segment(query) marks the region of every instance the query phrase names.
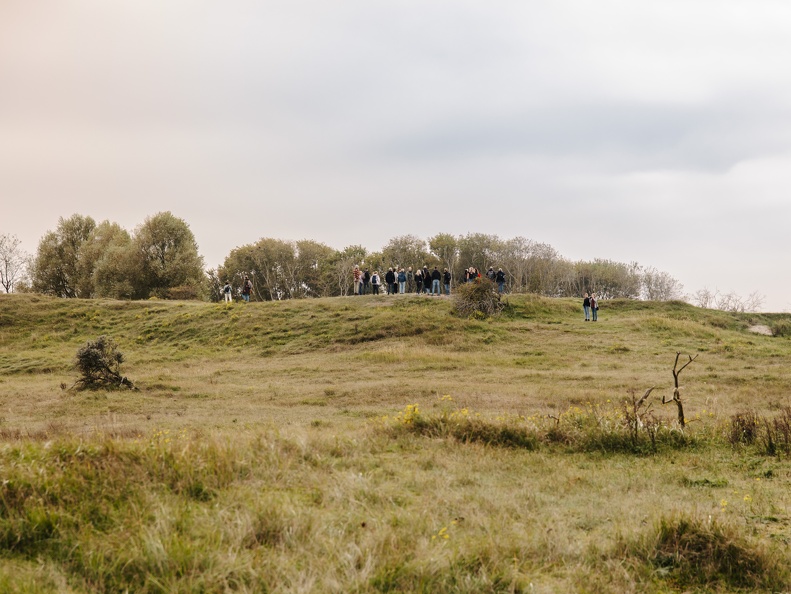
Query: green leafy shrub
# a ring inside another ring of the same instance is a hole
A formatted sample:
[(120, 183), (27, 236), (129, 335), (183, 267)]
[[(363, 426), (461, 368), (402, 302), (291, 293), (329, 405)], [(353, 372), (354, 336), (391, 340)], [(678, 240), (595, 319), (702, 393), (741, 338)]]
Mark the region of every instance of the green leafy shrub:
[(81, 376), (74, 385), (79, 389), (87, 389), (133, 387), (132, 382), (120, 374), (120, 366), (124, 359), (123, 355), (118, 349), (117, 345), (112, 338), (103, 335), (93, 341), (89, 341), (76, 352), (76, 367)]

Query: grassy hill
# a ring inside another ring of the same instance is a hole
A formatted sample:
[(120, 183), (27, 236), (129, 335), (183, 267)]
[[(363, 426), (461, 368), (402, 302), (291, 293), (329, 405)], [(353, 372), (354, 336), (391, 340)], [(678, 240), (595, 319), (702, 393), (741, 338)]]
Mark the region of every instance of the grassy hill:
[[(788, 456), (791, 449), (791, 340), (751, 333), (750, 326), (763, 323), (784, 332), (791, 315), (741, 315), (702, 310), (683, 303), (603, 302), (598, 323), (584, 323), (578, 301), (512, 296), (506, 312), (497, 319), (465, 320), (452, 316), (450, 300), (416, 296), (345, 298), (233, 305), (158, 301), (136, 302), (61, 300), (25, 295), (0, 296), (0, 467), (3, 483), (0, 501), (0, 590), (55, 592), (371, 592), (744, 591), (789, 589), (787, 542), (791, 536)], [(122, 372), (135, 382), (138, 391), (74, 392), (74, 355), (80, 346), (102, 334), (113, 337), (126, 357)], [(680, 375), (687, 427), (677, 427), (675, 405), (661, 405), (672, 394), (675, 353), (698, 357)], [(634, 409), (634, 400), (654, 385), (649, 408)]]

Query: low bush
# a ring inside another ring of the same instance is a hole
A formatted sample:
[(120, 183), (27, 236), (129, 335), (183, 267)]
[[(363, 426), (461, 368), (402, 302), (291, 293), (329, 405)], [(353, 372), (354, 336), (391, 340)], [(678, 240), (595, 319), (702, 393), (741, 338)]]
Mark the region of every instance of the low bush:
[(409, 405), (394, 417), (383, 418), (394, 436), (405, 432), (427, 437), (451, 438), (463, 443), (481, 443), (492, 446), (535, 450), (542, 446), (561, 446), (573, 452), (645, 454), (655, 453), (663, 449), (678, 450), (697, 446), (702, 441), (689, 432), (652, 418), (638, 426), (634, 425), (623, 412), (615, 408), (607, 409), (591, 404), (585, 408), (573, 407), (558, 416), (517, 416), (488, 419), (470, 413), (467, 408), (456, 408), (451, 396), (444, 396), (438, 403), (441, 412), (425, 414), (417, 404)]
[(132, 382), (120, 374), (120, 365), (124, 362), (124, 357), (113, 339), (103, 335), (93, 341), (89, 341), (76, 352), (76, 367), (81, 375), (74, 386), (79, 389), (85, 389), (133, 387)]
[(487, 278), (479, 278), (471, 282), (462, 284), (457, 287), (453, 296), (453, 311), (456, 316), (468, 318), (472, 317), (483, 318), (500, 314), (505, 306), (495, 284)]
[(773, 336), (778, 337), (786, 337), (791, 336), (791, 321), (787, 320), (781, 320), (774, 322), (770, 325), (771, 331)]
[(779, 552), (762, 543), (752, 541), (743, 536), (738, 528), (715, 520), (678, 515), (670, 518), (663, 517), (644, 537), (632, 543), (620, 542), (614, 555), (619, 558), (632, 558), (653, 568), (653, 574), (662, 576), (676, 588), (685, 590), (703, 588), (707, 590), (733, 589), (785, 591), (789, 584), (789, 571), (785, 561)]

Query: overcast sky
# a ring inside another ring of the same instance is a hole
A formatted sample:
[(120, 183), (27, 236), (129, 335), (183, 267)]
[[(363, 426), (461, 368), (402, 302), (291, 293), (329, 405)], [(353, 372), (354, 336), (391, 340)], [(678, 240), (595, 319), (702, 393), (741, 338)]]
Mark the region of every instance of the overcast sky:
[(0, 234), (16, 234), (30, 254), (59, 219), (76, 213), (119, 223), (131, 231), (148, 216), (168, 210), (189, 223), (209, 268), (219, 265), (232, 248), (266, 237), (318, 240), (338, 249), (355, 243), (377, 251), (393, 236), (482, 233), (548, 242), (570, 260), (604, 258), (653, 266), (679, 278), (688, 294), (705, 288), (765, 295), (766, 311), (791, 311), (791, 66), (791, 3), (784, 0), (540, 1), (392, 0), (0, 0)]

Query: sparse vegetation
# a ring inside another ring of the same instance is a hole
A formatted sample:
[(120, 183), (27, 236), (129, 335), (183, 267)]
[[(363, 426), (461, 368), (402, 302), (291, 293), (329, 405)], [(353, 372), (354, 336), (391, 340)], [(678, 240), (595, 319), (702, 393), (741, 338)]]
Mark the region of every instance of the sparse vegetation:
[[(450, 300), (413, 297), (325, 299), (223, 306), (196, 302), (69, 300), (14, 294), (0, 296), (0, 542), (0, 590), (12, 592), (529, 592), (784, 591), (789, 589), (788, 443), (791, 341), (747, 332), (750, 324), (789, 320), (699, 309), (679, 302), (656, 304), (626, 300), (608, 301), (597, 326), (584, 325), (578, 301), (511, 294), (504, 314), (480, 320), (452, 316)], [(114, 337), (127, 356), (123, 371), (135, 379), (139, 391), (62, 391), (59, 384), (73, 382), (74, 351), (101, 334)], [(679, 426), (676, 410), (657, 405), (676, 388), (671, 369), (676, 352), (699, 354), (683, 374), (685, 427)]]

